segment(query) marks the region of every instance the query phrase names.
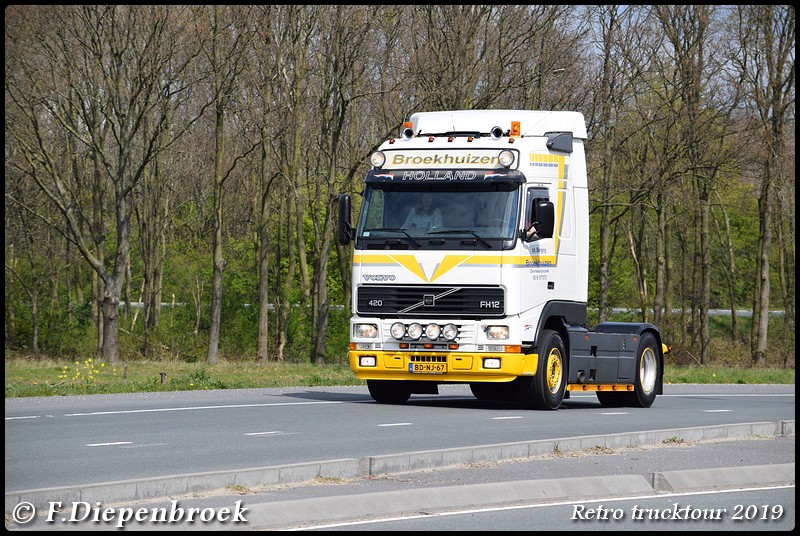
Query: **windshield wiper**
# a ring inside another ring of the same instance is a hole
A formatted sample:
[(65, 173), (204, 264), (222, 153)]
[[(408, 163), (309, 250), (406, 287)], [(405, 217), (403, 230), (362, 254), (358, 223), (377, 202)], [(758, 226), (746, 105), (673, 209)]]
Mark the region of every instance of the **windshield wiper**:
[(472, 230), (470, 229), (448, 229), (444, 230), (429, 231), (428, 235), (429, 234), (438, 234), (461, 233), (466, 233), (471, 234), (481, 243), (488, 248), (493, 248), (492, 244), (486, 240), (481, 236)]
[(403, 229), (397, 228), (373, 228), (364, 230), (368, 232), (374, 231), (383, 232), (399, 232), (404, 234), (412, 244), (416, 247), (421, 247), (421, 244)]

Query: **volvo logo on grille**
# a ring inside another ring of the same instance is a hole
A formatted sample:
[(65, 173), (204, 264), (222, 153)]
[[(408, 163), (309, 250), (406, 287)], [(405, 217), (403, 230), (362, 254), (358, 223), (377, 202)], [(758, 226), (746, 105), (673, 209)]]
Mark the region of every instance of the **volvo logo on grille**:
[(435, 297), (436, 296), (427, 294), (423, 296), (423, 305), (426, 306), (434, 306), (435, 304)]
[(397, 277), (394, 275), (376, 274), (364, 274), (363, 277), (365, 281), (394, 281)]

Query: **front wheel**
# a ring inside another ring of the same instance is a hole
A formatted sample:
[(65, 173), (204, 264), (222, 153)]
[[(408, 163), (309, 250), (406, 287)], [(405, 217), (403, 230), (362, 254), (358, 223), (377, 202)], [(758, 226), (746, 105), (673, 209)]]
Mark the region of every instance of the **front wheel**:
[(411, 390), (406, 382), (394, 380), (367, 380), (368, 389), (370, 394), (375, 401), (382, 404), (404, 404), (410, 398)]
[(567, 380), (566, 359), (566, 353), (563, 341), (559, 333), (552, 330), (543, 330), (540, 337), (537, 372), (534, 377), (517, 377), (518, 389), (518, 401), (527, 409), (538, 409), (555, 410), (560, 406), (565, 396)]

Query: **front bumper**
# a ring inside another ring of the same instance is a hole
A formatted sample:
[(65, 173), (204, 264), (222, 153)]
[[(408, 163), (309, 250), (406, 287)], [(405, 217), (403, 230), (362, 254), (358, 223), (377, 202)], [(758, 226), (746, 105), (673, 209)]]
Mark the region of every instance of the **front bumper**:
[[(369, 380), (400, 380), (429, 381), (441, 383), (450, 382), (500, 382), (511, 381), (520, 376), (534, 376), (537, 370), (538, 354), (507, 353), (425, 352), (369, 351), (349, 351), (350, 368), (358, 379)], [(361, 357), (374, 357), (374, 366), (361, 366)], [(493, 360), (499, 360), (499, 366), (495, 368), (486, 368)]]

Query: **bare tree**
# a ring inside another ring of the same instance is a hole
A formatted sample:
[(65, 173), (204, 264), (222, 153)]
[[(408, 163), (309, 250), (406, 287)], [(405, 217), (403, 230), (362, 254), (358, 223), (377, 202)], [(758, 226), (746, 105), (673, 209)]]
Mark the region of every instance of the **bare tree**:
[[(343, 137), (351, 115), (351, 108), (357, 100), (365, 98), (369, 86), (364, 84), (371, 47), (369, 38), (351, 39), (351, 35), (368, 36), (373, 15), (377, 15), (377, 8), (365, 9), (353, 6), (341, 6), (322, 9), (319, 26), (321, 43), (316, 60), (319, 82), (314, 96), (317, 109), (314, 115), (319, 118), (319, 166), (311, 169), (309, 189), (311, 196), (315, 239), (314, 244), (312, 299), (312, 332), (314, 336), (311, 352), (311, 363), (324, 364), (329, 310), (327, 282), (328, 278), (328, 261), (333, 243), (334, 216), (336, 212), (336, 195), (352, 178), (343, 176), (342, 168), (356, 169), (352, 162), (343, 162)], [(360, 159), (364, 155), (351, 153), (351, 158)]]
[(770, 253), (772, 244), (773, 218), (776, 203), (775, 194), (776, 185), (784, 174), (783, 166), (787, 125), (794, 120), (795, 48), (795, 11), (793, 6), (740, 6), (737, 11), (738, 41), (740, 46), (731, 59), (736, 64), (748, 94), (748, 102), (754, 109), (753, 122), (761, 135), (755, 138), (761, 143), (759, 207), (760, 223), (757, 257), (758, 261), (754, 287), (751, 350), (752, 364), (764, 366), (766, 359), (770, 293)]
[(701, 356), (700, 360), (703, 365), (710, 363), (710, 337), (708, 312), (711, 302), (711, 258), (710, 209), (720, 164), (720, 153), (714, 143), (722, 140), (716, 134), (719, 117), (713, 107), (713, 100), (708, 95), (711, 88), (707, 81), (717, 70), (713, 52), (707, 47), (711, 37), (713, 17), (710, 6), (655, 6), (655, 11), (672, 50), (679, 98), (686, 120), (683, 124), (681, 135), (687, 150), (687, 175), (693, 179), (697, 202), (697, 245), (698, 293), (693, 308), (699, 312)]
[(277, 66), (272, 55), (273, 29), (272, 18), (274, 7), (269, 5), (257, 9), (257, 18), (262, 31), (256, 34), (254, 41), (252, 65), (248, 72), (248, 78), (252, 80), (254, 107), (256, 111), (254, 120), (258, 121), (258, 130), (260, 137), (260, 150), (256, 175), (258, 179), (257, 213), (258, 301), (258, 333), (256, 362), (270, 360), (269, 343), (269, 294), (270, 226), (271, 222), (273, 185), (277, 180), (278, 175), (270, 171), (273, 167), (268, 150), (271, 134), (270, 123), (275, 106), (271, 97), (272, 86), (278, 83)]
[[(6, 89), (12, 103), (27, 119), (26, 129), (13, 132), (15, 141), (24, 151), (27, 161), (19, 170), (37, 184), (66, 220), (68, 236), (76, 245), (102, 282), (104, 290), (101, 306), (103, 321), (99, 357), (112, 363), (119, 360), (118, 323), (120, 300), (131, 251), (131, 220), (133, 191), (147, 165), (155, 155), (156, 142), (167, 118), (162, 115), (147, 133), (143, 131), (144, 118), (156, 108), (162, 107), (181, 77), (181, 71), (168, 69), (174, 36), (167, 9), (159, 6), (132, 7), (112, 6), (56, 6), (39, 8), (14, 8), (13, 17), (34, 17), (39, 23), (37, 30), (25, 33), (26, 24), (13, 25), (17, 69), (7, 80)], [(53, 133), (61, 133), (85, 149), (96, 166), (97, 180), (108, 183), (115, 236), (110, 270), (91, 245), (85, 230), (88, 214), (78, 194), (79, 177), (70, 176), (58, 162), (63, 138)]]
[[(301, 295), (306, 303), (308, 295), (308, 276), (303, 225), (303, 161), (307, 158), (305, 141), (313, 138), (309, 124), (307, 87), (311, 84), (309, 77), (309, 61), (317, 22), (309, 5), (276, 6), (270, 15), (271, 29), (268, 35), (270, 40), (263, 53), (271, 56), (276, 66), (274, 74), (277, 79), (267, 87), (263, 88), (275, 109), (269, 124), (270, 154), (277, 180), (274, 194), (279, 203), (276, 209), (277, 223), (272, 282), (275, 310), (275, 327), (276, 339), (275, 352), (270, 358), (279, 361), (284, 361), (290, 319), (292, 314), (292, 300), (299, 286)], [(299, 285), (297, 274), (299, 268)]]
[[(58, 263), (53, 263), (54, 254), (53, 248), (57, 243), (48, 234), (52, 232), (37, 215), (23, 208), (15, 201), (24, 199), (33, 206), (44, 201), (43, 195), (17, 174), (13, 174), (6, 180), (6, 199), (5, 230), (6, 244), (5, 271), (13, 276), (6, 283), (7, 303), (13, 328), (13, 301), (14, 279), (28, 298), (31, 319), (30, 350), (35, 355), (40, 353), (39, 337), (41, 324), (40, 305), (47, 278), (54, 279), (58, 271)], [(7, 336), (14, 335), (12, 330)]]
[(213, 364), (218, 362), (219, 337), (221, 321), (223, 272), (225, 267), (223, 252), (223, 200), (225, 184), (241, 159), (255, 148), (254, 146), (239, 154), (226, 167), (226, 118), (239, 85), (239, 77), (245, 65), (244, 51), (253, 31), (242, 8), (235, 6), (208, 6), (198, 8), (198, 35), (206, 29), (211, 37), (206, 43), (205, 53), (209, 71), (214, 115), (214, 228), (212, 238), (213, 272), (211, 303), (211, 319), (207, 355), (207, 362)]

